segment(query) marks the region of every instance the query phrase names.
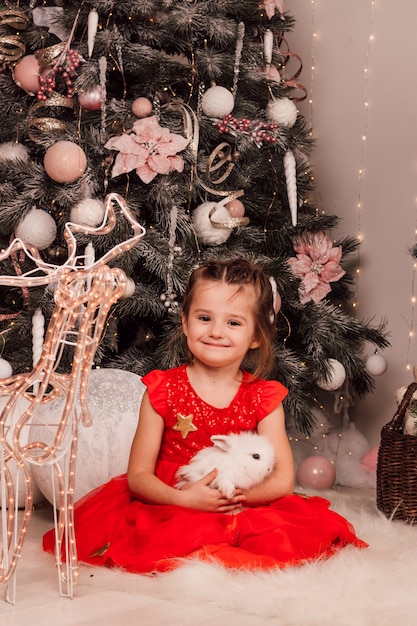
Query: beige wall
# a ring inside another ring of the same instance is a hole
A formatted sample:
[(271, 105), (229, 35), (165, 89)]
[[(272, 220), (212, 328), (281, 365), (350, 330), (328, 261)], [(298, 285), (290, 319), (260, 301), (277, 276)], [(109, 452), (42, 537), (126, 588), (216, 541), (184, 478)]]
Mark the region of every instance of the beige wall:
[[(409, 254), (410, 247), (414, 244), (417, 214), (417, 2), (413, 0), (348, 0), (286, 0), (285, 8), (297, 19), (296, 27), (288, 39), (291, 49), (302, 57), (304, 68), (299, 80), (311, 91), (313, 104), (300, 103), (299, 108), (313, 127), (313, 133), (317, 143), (312, 159), (325, 211), (341, 218), (339, 234), (363, 235), (360, 257), (357, 318), (387, 318), (392, 347), (383, 353), (388, 363), (388, 372), (375, 379), (376, 391), (362, 400), (358, 400), (351, 414), (372, 445), (378, 442), (381, 427), (392, 418), (395, 408), (394, 390), (412, 381), (412, 372), (407, 369), (407, 364), (417, 364), (417, 338), (412, 340), (409, 352), (409, 336), (412, 313), (413, 260)], [(359, 169), (362, 165), (364, 170), (360, 185)], [(366, 354), (373, 354), (372, 346), (368, 346)], [(357, 207), (359, 195), (362, 205), (361, 211)], [(368, 111), (365, 106), (365, 91), (369, 105)]]

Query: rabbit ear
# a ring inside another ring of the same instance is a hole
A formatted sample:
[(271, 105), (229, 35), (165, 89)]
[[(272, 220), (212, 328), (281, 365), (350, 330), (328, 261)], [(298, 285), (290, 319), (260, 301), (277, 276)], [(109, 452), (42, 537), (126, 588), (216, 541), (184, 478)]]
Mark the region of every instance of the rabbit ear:
[(227, 452), (231, 449), (229, 438), (225, 435), (215, 435), (210, 437), (211, 441), (212, 441), (214, 446), (217, 447), (225, 452)]

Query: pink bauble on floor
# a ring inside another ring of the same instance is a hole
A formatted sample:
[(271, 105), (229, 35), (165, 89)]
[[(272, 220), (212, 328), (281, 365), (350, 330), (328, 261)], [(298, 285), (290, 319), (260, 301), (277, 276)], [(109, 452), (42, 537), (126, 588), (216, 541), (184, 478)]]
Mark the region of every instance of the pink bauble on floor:
[(310, 488), (318, 490), (329, 489), (333, 487), (336, 478), (336, 474), (334, 466), (326, 457), (320, 456), (311, 456), (304, 459), (300, 464), (297, 471), (297, 481), (299, 485), (305, 488)]
[(87, 166), (87, 160), (84, 151), (76, 144), (70, 141), (63, 140), (57, 142), (48, 148), (44, 157), (44, 167), (46, 172), (51, 179), (60, 183), (71, 183), (81, 177), (85, 171)]
[(35, 94), (40, 90), (39, 75), (40, 67), (37, 58), (33, 55), (26, 55), (19, 60), (14, 69), (13, 73), (13, 77), (17, 85), (24, 90), (31, 94)]

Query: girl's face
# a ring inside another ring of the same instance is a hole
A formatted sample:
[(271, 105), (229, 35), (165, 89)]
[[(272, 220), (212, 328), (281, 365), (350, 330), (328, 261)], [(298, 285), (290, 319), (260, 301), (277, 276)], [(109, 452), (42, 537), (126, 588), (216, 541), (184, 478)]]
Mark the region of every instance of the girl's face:
[(183, 313), (183, 329), (187, 339), (188, 346), (194, 358), (211, 367), (220, 367), (230, 365), (235, 365), (239, 367), (249, 349), (258, 347), (259, 343), (256, 338), (254, 313), (255, 293), (251, 287), (245, 287), (239, 290), (237, 286), (215, 281), (201, 280), (196, 285), (187, 318)]

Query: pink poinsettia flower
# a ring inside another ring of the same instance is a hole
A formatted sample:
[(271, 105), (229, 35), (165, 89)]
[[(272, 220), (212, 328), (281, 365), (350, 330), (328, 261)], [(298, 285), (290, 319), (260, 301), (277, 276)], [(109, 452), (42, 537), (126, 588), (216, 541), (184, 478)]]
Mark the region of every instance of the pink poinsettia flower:
[(340, 263), (342, 255), (342, 250), (341, 246), (333, 247), (331, 242), (324, 232), (320, 232), (302, 237), (294, 244), (294, 249), (297, 254), (297, 257), (291, 257), (288, 261), (289, 266), (294, 276), (301, 279), (300, 292), (300, 300), (303, 305), (311, 300), (316, 303), (323, 299), (331, 290), (330, 283), (339, 280), (346, 272), (341, 268)]
[(124, 134), (110, 138), (105, 145), (106, 149), (119, 151), (112, 170), (112, 177), (135, 170), (138, 175), (144, 183), (149, 183), (159, 174), (168, 174), (175, 170), (182, 173), (184, 166), (184, 159), (176, 154), (187, 147), (189, 142), (185, 137), (172, 133), (166, 128), (160, 126), (156, 116), (153, 116), (138, 120), (134, 123), (130, 134)]

